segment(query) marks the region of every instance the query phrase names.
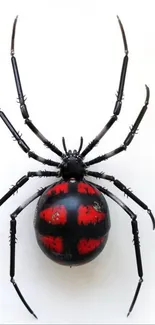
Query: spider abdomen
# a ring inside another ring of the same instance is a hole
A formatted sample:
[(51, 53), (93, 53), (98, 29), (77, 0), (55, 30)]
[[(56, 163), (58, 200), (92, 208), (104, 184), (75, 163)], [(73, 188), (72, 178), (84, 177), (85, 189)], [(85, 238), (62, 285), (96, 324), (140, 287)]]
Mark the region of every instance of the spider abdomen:
[(38, 243), (43, 252), (51, 259), (58, 263), (66, 265), (78, 265), (86, 263), (94, 259), (103, 249), (107, 240), (110, 227), (110, 219), (108, 206), (104, 197), (96, 188), (85, 181), (76, 181), (72, 179), (66, 182), (63, 180), (50, 186), (43, 194), (39, 200), (38, 203), (35, 216), (35, 230)]

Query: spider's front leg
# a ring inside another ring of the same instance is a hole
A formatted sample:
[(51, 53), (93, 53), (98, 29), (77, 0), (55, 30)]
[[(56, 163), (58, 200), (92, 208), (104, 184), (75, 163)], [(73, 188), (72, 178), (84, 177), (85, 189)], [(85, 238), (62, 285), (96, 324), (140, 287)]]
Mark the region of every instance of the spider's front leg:
[(14, 46), (15, 38), (15, 34), (17, 21), (18, 15), (14, 21), (12, 33), (11, 44), (11, 59), (15, 80), (18, 96), (19, 101), (20, 105), (21, 112), (26, 124), (31, 130), (44, 144), (47, 147), (58, 155), (58, 156), (63, 157), (64, 155), (59, 149), (42, 135), (42, 134), (35, 126), (31, 121), (29, 118), (29, 115), (26, 104), (25, 103), (25, 97), (23, 94), (23, 92), (20, 77), (18, 69), (17, 62), (15, 56)]
[(124, 46), (125, 55), (123, 61), (120, 79), (118, 92), (117, 93), (117, 98), (113, 112), (113, 114), (109, 121), (108, 122), (100, 132), (91, 142), (83, 151), (81, 154), (81, 157), (84, 158), (98, 143), (105, 134), (117, 120), (118, 116), (120, 113), (122, 105), (122, 101), (124, 88), (126, 75), (127, 68), (128, 62), (128, 49), (127, 42), (124, 29), (122, 24), (118, 16), (117, 15), (118, 20), (122, 35)]
[(152, 212), (144, 202), (139, 199), (136, 195), (121, 182), (113, 176), (98, 172), (91, 171), (87, 171), (86, 174), (87, 176), (91, 176), (96, 178), (103, 179), (107, 180), (111, 182), (120, 190), (129, 197), (135, 202), (142, 208), (147, 211), (152, 221), (153, 227), (154, 230), (155, 228), (155, 219)]

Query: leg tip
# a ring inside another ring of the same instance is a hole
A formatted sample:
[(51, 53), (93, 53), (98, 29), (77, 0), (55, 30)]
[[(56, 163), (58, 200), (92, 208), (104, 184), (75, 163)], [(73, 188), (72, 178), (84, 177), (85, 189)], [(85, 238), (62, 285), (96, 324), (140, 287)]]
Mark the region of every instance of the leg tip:
[(37, 319), (39, 318), (34, 314), (34, 313), (33, 311), (32, 315)]
[(130, 310), (127, 315), (128, 318), (130, 314)]
[(148, 104), (150, 96), (150, 90), (148, 86), (148, 85), (145, 84), (146, 90), (146, 98), (145, 103)]

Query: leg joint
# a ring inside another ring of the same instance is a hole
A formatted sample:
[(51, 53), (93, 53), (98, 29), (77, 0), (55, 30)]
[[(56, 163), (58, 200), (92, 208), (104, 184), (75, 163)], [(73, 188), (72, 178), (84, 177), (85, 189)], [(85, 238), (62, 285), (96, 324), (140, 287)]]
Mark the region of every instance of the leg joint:
[(10, 216), (11, 218), (11, 220), (15, 220), (17, 216), (17, 214), (13, 212)]

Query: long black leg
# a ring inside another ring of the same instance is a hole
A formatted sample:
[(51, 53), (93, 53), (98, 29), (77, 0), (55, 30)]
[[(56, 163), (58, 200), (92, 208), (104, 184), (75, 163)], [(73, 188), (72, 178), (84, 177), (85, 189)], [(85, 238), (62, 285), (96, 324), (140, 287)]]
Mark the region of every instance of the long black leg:
[(82, 151), (83, 141), (83, 137), (80, 137), (80, 145), (78, 150), (78, 154), (80, 154), (81, 149)]
[(123, 39), (125, 55), (123, 61), (120, 79), (119, 87), (117, 95), (117, 99), (115, 105), (112, 116), (108, 122), (98, 135), (94, 138), (92, 142), (85, 148), (81, 154), (81, 157), (85, 157), (98, 143), (105, 134), (117, 120), (121, 110), (123, 94), (125, 82), (126, 73), (127, 69), (128, 61), (128, 48), (125, 34), (123, 26), (118, 16), (117, 16)]
[(47, 165), (59, 168), (60, 164), (60, 163), (54, 161), (49, 159), (46, 159), (35, 154), (34, 152), (30, 151), (29, 150), (28, 155), (29, 157), (34, 159), (46, 165)]
[(127, 315), (128, 317), (131, 312), (134, 306), (138, 296), (143, 280), (143, 272), (141, 254), (140, 248), (139, 233), (138, 226), (137, 217), (128, 206), (124, 204), (121, 200), (109, 191), (106, 189), (98, 185), (91, 182), (89, 183), (93, 185), (97, 188), (97, 189), (109, 197), (116, 202), (119, 206), (123, 208), (128, 215), (129, 215), (131, 219), (131, 223), (133, 236), (133, 240), (135, 248), (135, 252), (137, 265), (137, 269), (139, 277), (139, 281), (135, 292), (134, 297), (130, 306), (129, 311)]
[(0, 200), (0, 206), (8, 199), (21, 187), (32, 177), (55, 177), (59, 177), (59, 173), (58, 172), (44, 171), (39, 171), (37, 172), (29, 172), (17, 181), (17, 183), (3, 196)]
[(123, 151), (126, 150), (132, 141), (138, 129), (139, 125), (143, 118), (147, 110), (149, 102), (150, 92), (149, 88), (146, 84), (146, 97), (144, 105), (141, 110), (134, 124), (130, 129), (130, 131), (125, 140), (123, 144), (114, 150), (112, 150), (112, 151), (89, 161), (85, 163), (87, 167), (88, 166), (89, 166), (100, 162), (106, 160)]
[(23, 92), (19, 74), (17, 63), (16, 59), (14, 53), (15, 55), (14, 49), (15, 35), (17, 19), (19, 17), (15, 17), (17, 18), (14, 21), (12, 34), (11, 45), (11, 60), (14, 74), (15, 80), (18, 96), (21, 112), (26, 124), (33, 132), (44, 144), (47, 147), (57, 154), (58, 156), (63, 157), (64, 154), (53, 144), (44, 137), (40, 132), (34, 125), (29, 118), (29, 115), (26, 104), (25, 103), (25, 97), (23, 94)]
[(129, 189), (121, 182), (117, 179), (116, 180), (113, 176), (102, 173), (90, 171), (87, 171), (86, 174), (88, 176), (97, 177), (95, 178), (105, 179), (109, 181), (113, 182), (114, 185), (120, 190), (129, 197), (135, 202), (142, 208), (147, 211), (152, 221), (153, 225), (153, 229), (155, 229), (155, 219), (152, 213), (152, 212), (145, 203), (140, 200), (137, 196), (132, 193), (130, 189)]
[(45, 158), (39, 156), (30, 150), (29, 146), (28, 146), (22, 138), (21, 136), (15, 129), (11, 123), (6, 116), (4, 112), (0, 110), (0, 117), (3, 121), (12, 134), (14, 138), (17, 142), (18, 144), (24, 152), (28, 154), (28, 156), (42, 163), (47, 165), (52, 166), (58, 167), (60, 164), (60, 163), (53, 161), (49, 159), (45, 159)]
[(30, 203), (43, 194), (47, 187), (44, 188), (40, 190), (32, 196), (20, 206), (11, 214), (10, 227), (10, 279), (17, 293), (25, 306), (32, 315), (36, 318), (38, 318), (37, 317), (27, 303), (17, 285), (14, 278), (15, 274), (15, 253), (16, 235), (16, 218), (20, 212), (26, 208)]
[(66, 138), (62, 137), (62, 142), (64, 150), (67, 156), (67, 149), (65, 139)]

